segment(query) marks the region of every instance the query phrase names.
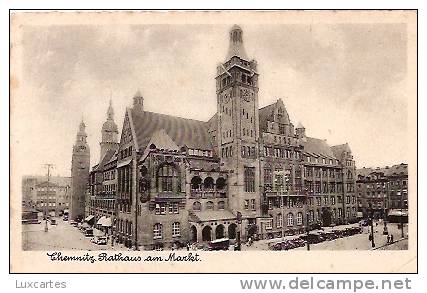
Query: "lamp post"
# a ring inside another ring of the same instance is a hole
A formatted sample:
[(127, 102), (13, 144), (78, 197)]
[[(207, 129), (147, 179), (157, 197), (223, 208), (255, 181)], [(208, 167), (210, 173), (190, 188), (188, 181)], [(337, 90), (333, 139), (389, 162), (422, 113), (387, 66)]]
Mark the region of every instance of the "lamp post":
[(309, 192), (307, 188), (305, 190), (305, 197), (304, 195), (305, 203), (305, 207), (304, 211), (305, 215), (305, 224), (307, 239), (307, 251), (311, 250), (310, 249), (309, 236), (310, 227), (309, 229), (309, 211), (308, 207), (309, 201)]
[(400, 216), (401, 232), (401, 238), (404, 238), (404, 229), (403, 212), (403, 193), (401, 192), (397, 192), (397, 193), (400, 197)]

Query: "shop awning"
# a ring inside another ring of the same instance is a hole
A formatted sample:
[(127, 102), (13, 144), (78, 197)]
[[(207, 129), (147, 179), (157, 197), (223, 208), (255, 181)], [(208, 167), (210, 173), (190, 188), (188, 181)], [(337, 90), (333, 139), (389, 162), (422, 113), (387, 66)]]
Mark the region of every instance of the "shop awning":
[(111, 219), (109, 216), (107, 219), (106, 217), (102, 224), (102, 226), (107, 227), (111, 227), (112, 223)]
[(106, 219), (106, 218), (107, 217), (103, 216), (97, 221), (97, 225), (102, 225)]
[(388, 216), (399, 216), (399, 217), (401, 216), (406, 217), (408, 216), (408, 212), (404, 210), (403, 211), (397, 210), (390, 210), (388, 214)]
[(88, 222), (92, 220), (94, 217), (93, 215), (88, 215), (90, 216), (86, 217), (84, 221)]

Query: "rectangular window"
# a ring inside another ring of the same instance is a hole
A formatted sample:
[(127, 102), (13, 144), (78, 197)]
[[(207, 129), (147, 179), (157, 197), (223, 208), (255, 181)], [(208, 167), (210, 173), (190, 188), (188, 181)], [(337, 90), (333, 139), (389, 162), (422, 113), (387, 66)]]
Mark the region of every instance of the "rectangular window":
[(245, 200), (244, 205), (244, 209), (247, 210), (249, 209), (249, 200)]
[(180, 223), (178, 222), (174, 222), (172, 225), (172, 236), (175, 237), (176, 237), (180, 236)]
[(255, 192), (255, 168), (253, 167), (244, 167), (244, 178), (245, 188), (245, 192)]
[(255, 199), (251, 199), (251, 210), (254, 211), (256, 210), (256, 204), (254, 203), (256, 203)]
[(271, 185), (272, 183), (272, 170), (269, 168), (265, 168), (264, 171), (264, 183), (268, 185)]
[(158, 223), (154, 225), (153, 233), (153, 237), (154, 239), (158, 239), (162, 238), (162, 225)]
[(172, 214), (176, 214), (180, 213), (178, 211), (178, 203), (173, 203), (169, 204), (169, 213)]
[(278, 214), (277, 217), (276, 222), (276, 226), (277, 228), (281, 228), (283, 224), (283, 219), (282, 214)]
[(272, 229), (272, 220), (268, 220), (270, 221), (266, 221), (265, 224), (265, 229)]

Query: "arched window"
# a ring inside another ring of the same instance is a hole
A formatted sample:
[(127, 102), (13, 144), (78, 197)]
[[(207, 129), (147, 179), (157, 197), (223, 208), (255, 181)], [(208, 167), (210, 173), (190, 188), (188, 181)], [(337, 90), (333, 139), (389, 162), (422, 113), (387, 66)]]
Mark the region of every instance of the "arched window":
[(180, 190), (180, 186), (177, 168), (174, 165), (170, 164), (164, 164), (159, 167), (157, 174), (158, 178), (158, 190), (167, 192), (171, 192), (174, 191), (179, 192)]
[(224, 178), (220, 177), (216, 180), (216, 186), (218, 190), (221, 190), (225, 188), (226, 184), (226, 180)]
[(153, 228), (153, 239), (161, 239), (162, 237), (162, 224), (158, 223), (156, 223)]
[(290, 212), (287, 216), (287, 226), (293, 226), (294, 224), (294, 215), (291, 213)]
[(300, 212), (298, 212), (297, 217), (297, 225), (302, 225), (303, 223), (303, 214)]
[(225, 202), (223, 201), (219, 201), (218, 204), (218, 210), (224, 210), (225, 208)]
[(197, 201), (193, 203), (193, 210), (196, 211), (201, 211), (201, 203)]
[(194, 190), (199, 190), (200, 188), (201, 182), (202, 184), (202, 179), (200, 177), (196, 176), (191, 179), (191, 189)]
[(212, 177), (207, 177), (206, 179), (205, 177), (204, 184), (204, 189), (207, 190), (213, 190), (214, 188), (214, 181)]
[(206, 209), (209, 210), (213, 210), (214, 208), (214, 203), (212, 201), (208, 201), (207, 203), (206, 201)]

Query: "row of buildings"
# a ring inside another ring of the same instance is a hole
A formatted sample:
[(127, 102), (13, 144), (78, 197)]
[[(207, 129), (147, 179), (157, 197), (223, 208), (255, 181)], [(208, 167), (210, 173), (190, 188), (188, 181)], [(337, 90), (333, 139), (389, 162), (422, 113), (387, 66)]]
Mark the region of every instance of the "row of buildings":
[(45, 213), (53, 213), (57, 215), (63, 214), (64, 210), (68, 210), (72, 192), (71, 187), (71, 177), (53, 176), (49, 178), (49, 183), (46, 176), (24, 176), (22, 179), (22, 200), (24, 205), (28, 208)]
[(403, 163), (399, 164), (400, 165), (387, 166), (383, 168), (363, 168), (357, 170), (357, 182), (356, 180), (359, 205), (359, 209), (365, 217), (373, 213), (374, 218), (383, 218), (392, 210), (408, 211), (408, 165)]
[(73, 150), (71, 217), (90, 220), (101, 224), (112, 233), (117, 241), (138, 249), (154, 249), (171, 247), (174, 243), (203, 242), (225, 237), (246, 239), (250, 237), (267, 238), (302, 233), (307, 226), (338, 224), (356, 222), (359, 210), (356, 188), (358, 179), (354, 160), (348, 144), (330, 146), (325, 140), (308, 136), (303, 125), (294, 126), (281, 99), (270, 105), (259, 109), (257, 61), (248, 58), (243, 45), (243, 33), (240, 27), (234, 26), (229, 33), (230, 43), (226, 60), (217, 67), (216, 82), (217, 112), (206, 122), (150, 112), (144, 108), (144, 99), (138, 91), (133, 98), (133, 107), (126, 109), (120, 138), (111, 101), (107, 113), (107, 119), (102, 128), (101, 154), (99, 162), (89, 170), (90, 152), (86, 139), (85, 126), (82, 121)]

